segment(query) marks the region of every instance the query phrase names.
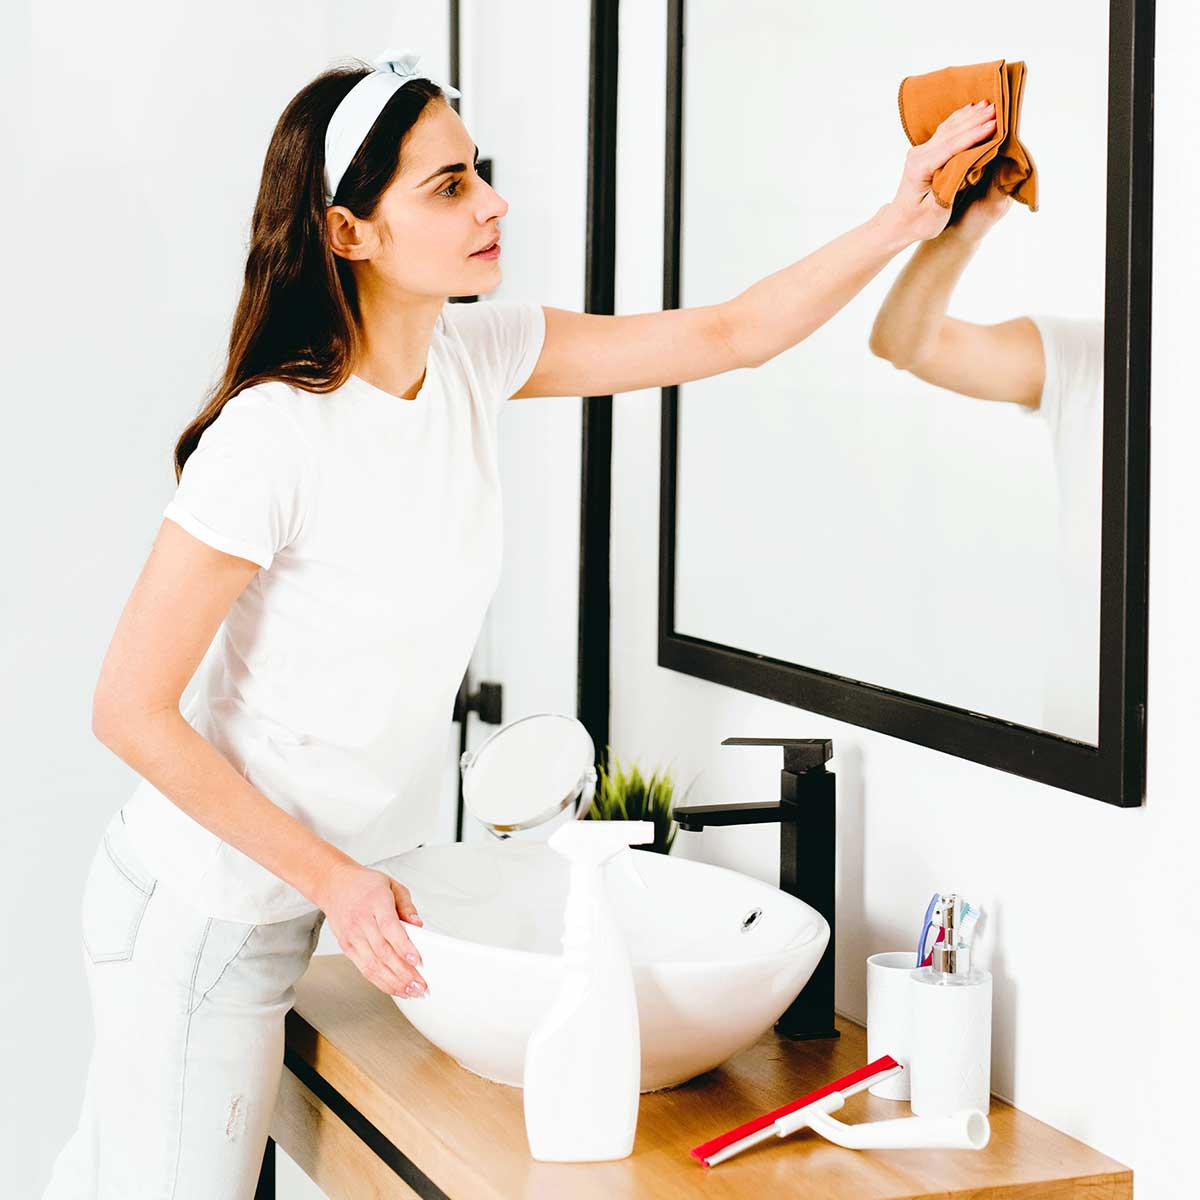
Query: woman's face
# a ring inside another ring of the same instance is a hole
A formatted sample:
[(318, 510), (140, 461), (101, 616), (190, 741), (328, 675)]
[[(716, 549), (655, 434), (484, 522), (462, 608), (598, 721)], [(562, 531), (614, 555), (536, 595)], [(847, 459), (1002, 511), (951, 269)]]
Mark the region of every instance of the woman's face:
[(445, 101), (431, 101), (405, 139), (402, 170), (384, 192), (372, 222), (376, 236), (364, 255), (385, 284), (416, 295), (438, 297), (486, 294), (502, 282), (498, 249), (490, 258), (471, 256), (500, 236), (499, 220), (508, 210), (508, 204), (473, 168), (479, 153), (459, 116)]

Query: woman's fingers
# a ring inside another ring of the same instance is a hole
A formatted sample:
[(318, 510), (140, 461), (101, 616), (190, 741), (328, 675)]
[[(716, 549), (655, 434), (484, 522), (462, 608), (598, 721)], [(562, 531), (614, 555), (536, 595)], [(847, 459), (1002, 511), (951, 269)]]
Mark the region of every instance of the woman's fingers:
[(406, 965), (403, 969), (410, 971), (414, 982), (427, 986), (415, 968), (421, 965), (421, 956), (409, 938), (394, 908), (387, 910), (381, 910), (376, 914), (378, 933), (386, 945), (386, 952), (391, 962), (393, 958), (403, 961)]
[(393, 995), (412, 994), (406, 992), (410, 985), (417, 982), (423, 991), (425, 982), (418, 978), (414, 966), (403, 961), (395, 949), (382, 935), (377, 923), (369, 919), (371, 928), (362, 928), (354, 948), (364, 961), (360, 969), (367, 978)]
[[(363, 931), (373, 956), (381, 968), (394, 984), (394, 994), (404, 994), (411, 983), (417, 985), (420, 994), (424, 994), (428, 987), (417, 971), (415, 962), (405, 961), (406, 954), (417, 954), (404, 933), (398, 919), (393, 912), (392, 918), (395, 928), (391, 932), (391, 937), (387, 936), (382, 921), (376, 921), (373, 927)], [(397, 939), (395, 930), (399, 930), (403, 943)]]
[(996, 127), (994, 106), (987, 101), (962, 106), (942, 121), (928, 140), (912, 147), (907, 151), (899, 186), (892, 204), (906, 230), (916, 238), (923, 240), (939, 235), (949, 219), (950, 209), (940, 207), (932, 190), (933, 175), (958, 153), (994, 135)]
[(423, 923), (412, 901), (410, 891), (403, 885), (389, 877), (390, 884), (395, 895), (395, 907), (403, 919), (421, 926)]
[(976, 118), (992, 115), (994, 111), (994, 105), (990, 102), (981, 100), (970, 104), (965, 105), (956, 110), (941, 122), (935, 131), (935, 135), (944, 130), (973, 122)]
[(992, 136), (996, 126), (995, 117), (980, 120), (964, 129), (948, 135), (939, 148), (939, 167), (956, 154)]
[(994, 105), (989, 102), (979, 102), (962, 108), (953, 113), (940, 124), (932, 137), (918, 149), (928, 149), (930, 172), (939, 168), (955, 155), (994, 134), (996, 123)]
[[(354, 864), (353, 869), (340, 870), (333, 875), (323, 899), (326, 918), (342, 950), (368, 980), (383, 991), (396, 995), (424, 995), (426, 984), (416, 970), (421, 958), (402, 927), (400, 912), (414, 924), (421, 924), (408, 890), (385, 873)], [(411, 985), (417, 990), (405, 991)]]
[(392, 892), (392, 904), (381, 906), (376, 915), (381, 934), (393, 952), (403, 958), (412, 968), (412, 982), (417, 988), (417, 995), (427, 994), (427, 984), (416, 969), (422, 962), (420, 954), (403, 927), (401, 917), (414, 924), (421, 925), (422, 921), (417, 913), (409, 891), (405, 886), (388, 877)]
[(955, 133), (940, 137), (936, 135), (927, 142), (911, 148), (908, 153), (905, 172), (915, 181), (919, 181), (927, 186), (932, 179), (933, 174), (958, 153), (992, 136), (995, 129), (994, 118), (970, 126)]
[(420, 960), (419, 955), (404, 931), (396, 908), (401, 903), (416, 916), (408, 890), (380, 872), (376, 877), (377, 887), (371, 892), (368, 910), (360, 915), (355, 926), (354, 948), (362, 960), (360, 971), (377, 986), (393, 995), (417, 996), (426, 994), (427, 985), (416, 970)]
[(355, 965), (366, 979), (381, 990), (391, 995), (403, 995), (409, 981), (387, 966), (371, 948), (360, 943), (353, 943), (349, 955)]
[(967, 106), (953, 113), (941, 123), (929, 139), (910, 148), (907, 155), (908, 165), (916, 176), (927, 179), (957, 153), (992, 135), (996, 125), (993, 106), (989, 104)]

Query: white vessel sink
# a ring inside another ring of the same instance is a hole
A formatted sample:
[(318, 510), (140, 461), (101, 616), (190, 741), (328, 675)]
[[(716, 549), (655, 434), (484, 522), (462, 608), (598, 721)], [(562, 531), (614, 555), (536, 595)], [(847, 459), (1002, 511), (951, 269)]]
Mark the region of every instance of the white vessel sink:
[[(604, 866), (612, 911), (630, 952), (637, 993), (642, 1057), (642, 1092), (678, 1085), (714, 1067), (751, 1044), (780, 1017), (814, 971), (829, 939), (829, 925), (816, 910), (782, 891), (732, 870), (643, 850), (626, 849)], [(541, 842), (511, 839), (488, 844), (424, 846), (373, 865), (408, 886), (424, 926), (404, 925), (421, 958), (429, 995), (415, 999), (395, 997), (399, 1009), (422, 1034), (468, 1070), (499, 1083), (521, 1087), (526, 1041), (562, 984), (561, 937), (569, 867), (561, 855)]]

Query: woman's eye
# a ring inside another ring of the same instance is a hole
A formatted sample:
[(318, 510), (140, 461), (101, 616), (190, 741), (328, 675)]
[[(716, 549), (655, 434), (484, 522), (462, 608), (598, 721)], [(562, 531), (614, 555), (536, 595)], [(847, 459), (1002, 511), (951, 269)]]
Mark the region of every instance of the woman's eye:
[(462, 181), (461, 179), (457, 179), (437, 194), (453, 198), (458, 194), (457, 191), (451, 193), (451, 188), (460, 188)]

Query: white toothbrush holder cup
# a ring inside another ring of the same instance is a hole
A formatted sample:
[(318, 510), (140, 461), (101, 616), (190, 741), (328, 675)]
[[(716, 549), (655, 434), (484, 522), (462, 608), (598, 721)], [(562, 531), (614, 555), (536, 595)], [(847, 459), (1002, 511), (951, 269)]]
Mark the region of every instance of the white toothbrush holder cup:
[(889, 1054), (905, 1068), (902, 1072), (871, 1087), (870, 1094), (892, 1100), (910, 1100), (910, 1064), (912, 1029), (911, 1005), (912, 983), (910, 976), (915, 966), (915, 952), (907, 951), (875, 953), (867, 958), (867, 1022), (868, 1062)]

